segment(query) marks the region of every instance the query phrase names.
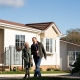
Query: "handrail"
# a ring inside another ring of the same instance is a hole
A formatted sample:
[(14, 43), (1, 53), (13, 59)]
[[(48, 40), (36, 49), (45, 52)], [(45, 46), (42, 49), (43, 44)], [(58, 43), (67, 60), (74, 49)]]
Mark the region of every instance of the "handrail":
[(2, 55), (8, 51), (10, 50), (8, 50), (6, 51), (3, 53), (2, 53), (1, 57), (4, 56)]
[[(2, 71), (3, 73), (3, 68), (4, 58), (2, 58)], [(6, 51), (3, 53), (2, 52), (1, 58), (4, 54), (5, 53), (8, 51), (10, 50), (8, 50)]]

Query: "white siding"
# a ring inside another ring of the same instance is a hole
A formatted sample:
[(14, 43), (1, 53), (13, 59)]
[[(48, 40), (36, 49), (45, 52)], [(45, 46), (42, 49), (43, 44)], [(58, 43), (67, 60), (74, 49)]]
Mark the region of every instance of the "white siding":
[(60, 61), (61, 69), (63, 70), (67, 70), (67, 43), (63, 42), (60, 41)]
[(60, 66), (60, 40), (61, 39), (57, 38), (56, 43), (56, 52), (57, 64), (58, 65)]
[[(38, 41), (40, 41), (40, 36), (35, 33), (27, 32), (20, 31), (8, 29), (5, 29), (4, 34), (4, 47), (9, 47), (11, 45), (15, 46), (15, 35), (25, 35), (25, 41), (29, 42), (30, 46), (32, 43), (32, 37), (37, 37)], [(56, 45), (56, 53), (53, 54), (49, 56), (47, 56), (47, 60), (46, 60), (43, 58), (42, 57), (41, 65), (60, 65), (60, 48), (59, 43), (60, 45), (59, 38), (57, 38)]]
[(51, 55), (53, 56), (49, 56), (48, 54), (47, 59), (46, 61), (44, 58), (42, 58), (41, 65), (57, 65), (57, 61), (56, 54)]
[(56, 53), (50, 54), (52, 55), (47, 55), (47, 59), (46, 61), (43, 57), (42, 60), (41, 65), (57, 65), (58, 66), (59, 65), (60, 67), (60, 45), (59, 47), (60, 43), (59, 38), (57, 38), (56, 41)]
[[(39, 38), (40, 40), (39, 36), (37, 36), (37, 34), (36, 33), (26, 32), (14, 30), (9, 29), (5, 29), (4, 34), (4, 50), (5, 48), (5, 47), (9, 47), (10, 45), (15, 46), (15, 35), (25, 35), (25, 40), (27, 43), (28, 41), (31, 47), (32, 41), (32, 37), (39, 37), (38, 38), (39, 42), (40, 41)], [(22, 61), (22, 58), (21, 59)]]
[(32, 37), (36, 37), (36, 34), (35, 33), (27, 32), (20, 31), (8, 29), (5, 29), (4, 34), (4, 45), (5, 47), (9, 47), (11, 45), (15, 46), (15, 35), (25, 35), (25, 40), (27, 43), (28, 41), (31, 46), (32, 42)]

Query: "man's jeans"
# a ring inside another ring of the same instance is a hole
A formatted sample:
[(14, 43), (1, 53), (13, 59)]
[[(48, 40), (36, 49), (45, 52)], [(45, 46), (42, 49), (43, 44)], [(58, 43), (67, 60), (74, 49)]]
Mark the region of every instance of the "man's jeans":
[(34, 58), (35, 66), (34, 78), (35, 77), (37, 77), (37, 74), (40, 78), (41, 76), (40, 68), (38, 67), (40, 67), (41, 59), (42, 58)]

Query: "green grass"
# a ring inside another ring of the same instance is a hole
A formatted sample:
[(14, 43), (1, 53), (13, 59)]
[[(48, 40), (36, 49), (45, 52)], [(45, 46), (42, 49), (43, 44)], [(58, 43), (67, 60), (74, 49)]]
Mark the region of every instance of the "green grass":
[(25, 72), (17, 71), (3, 71), (5, 72), (1, 72), (0, 74), (23, 74)]
[[(57, 73), (55, 74), (64, 73), (69, 73), (65, 71), (41, 71), (42, 74), (54, 74)], [(24, 71), (7, 71), (0, 73), (1, 74), (24, 74), (26, 72)], [(35, 72), (31, 72), (30, 70), (30, 74), (33, 74)]]

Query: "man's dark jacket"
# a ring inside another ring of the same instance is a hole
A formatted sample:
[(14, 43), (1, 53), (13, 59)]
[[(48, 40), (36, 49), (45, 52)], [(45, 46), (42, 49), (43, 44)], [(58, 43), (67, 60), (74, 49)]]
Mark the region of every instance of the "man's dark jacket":
[[(43, 54), (45, 59), (46, 57), (46, 52), (42, 43), (40, 42), (38, 42), (38, 49), (39, 53), (38, 53), (40, 58), (44, 57), (43, 56)], [(32, 54), (34, 59), (36, 52), (36, 48), (33, 43), (31, 46), (31, 56)]]

